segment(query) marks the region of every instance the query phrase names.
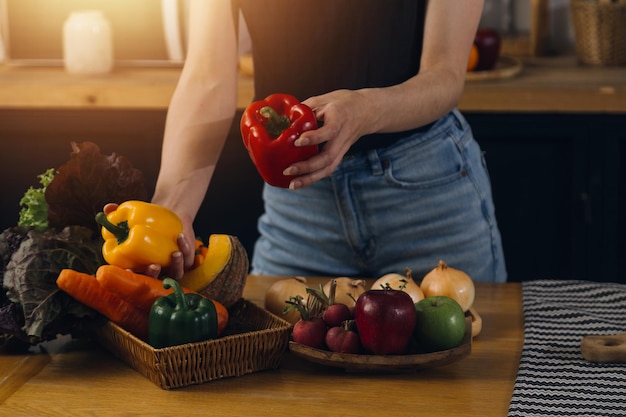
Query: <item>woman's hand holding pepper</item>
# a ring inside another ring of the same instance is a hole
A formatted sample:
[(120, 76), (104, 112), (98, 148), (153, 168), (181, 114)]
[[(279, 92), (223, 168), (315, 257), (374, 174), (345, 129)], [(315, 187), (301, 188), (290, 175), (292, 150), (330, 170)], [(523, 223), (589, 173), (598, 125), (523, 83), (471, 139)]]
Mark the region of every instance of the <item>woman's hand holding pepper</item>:
[(366, 130), (371, 118), (367, 101), (360, 91), (338, 90), (325, 94), (307, 99), (302, 103), (309, 106), (315, 112), (316, 118), (324, 124), (317, 129), (305, 132), (295, 142), (296, 146), (318, 145), (325, 143), (320, 153), (307, 160), (294, 164), (285, 170), (283, 174), (295, 177), (290, 184), (289, 189), (302, 188), (330, 175), (339, 164), (346, 153), (358, 138), (370, 132)]
[[(180, 250), (172, 253), (171, 258), (171, 263), (167, 270), (168, 276), (178, 280), (182, 277), (188, 264), (189, 268), (193, 263), (195, 246), (192, 245), (185, 236), (194, 236), (192, 225), (188, 222), (183, 222), (183, 226), (184, 230), (182, 234), (178, 236), (177, 243)], [(157, 264), (150, 264), (145, 271), (136, 271), (152, 277), (158, 277), (162, 270), (162, 266)], [(117, 209), (118, 204), (112, 203), (104, 205), (103, 212), (107, 215)]]

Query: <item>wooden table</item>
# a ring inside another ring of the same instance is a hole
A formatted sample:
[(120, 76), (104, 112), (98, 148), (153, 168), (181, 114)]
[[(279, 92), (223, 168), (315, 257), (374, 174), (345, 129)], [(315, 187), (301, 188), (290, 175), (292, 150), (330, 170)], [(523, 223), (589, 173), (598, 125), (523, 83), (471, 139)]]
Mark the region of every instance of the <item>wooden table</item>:
[[(523, 318), (521, 304), (521, 286), (515, 283), (499, 284), (477, 283), (476, 309), (483, 318), (482, 333), (475, 338), (471, 355), (458, 362), (442, 367), (417, 372), (394, 374), (374, 374), (352, 373), (307, 363), (287, 352), (278, 369), (166, 391), (160, 388), (98, 346), (85, 341), (56, 341), (49, 346), (49, 352), (23, 355), (0, 355), (0, 414), (15, 416), (69, 415), (116, 416), (190, 416), (194, 415), (229, 416), (413, 416), (420, 415), (443, 416), (506, 416), (517, 372), (523, 341)], [(258, 277), (250, 276), (244, 294), (245, 298), (262, 305), (266, 288), (279, 277)], [(309, 284), (316, 287), (321, 280), (310, 278)]]

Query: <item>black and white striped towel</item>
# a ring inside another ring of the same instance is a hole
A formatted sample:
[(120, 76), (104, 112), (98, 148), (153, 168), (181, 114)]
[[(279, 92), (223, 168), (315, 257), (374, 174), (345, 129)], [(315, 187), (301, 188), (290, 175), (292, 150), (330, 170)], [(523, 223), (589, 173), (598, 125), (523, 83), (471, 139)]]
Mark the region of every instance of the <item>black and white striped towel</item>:
[(590, 417), (599, 416), (615, 416), (626, 417), (626, 364), (601, 364), (587, 362), (580, 353), (580, 342), (585, 335), (606, 335), (626, 332), (626, 285), (581, 281), (565, 281), (539, 280), (522, 283), (523, 303), (525, 326), (525, 336), (519, 369), (509, 410), (509, 417), (570, 416)]

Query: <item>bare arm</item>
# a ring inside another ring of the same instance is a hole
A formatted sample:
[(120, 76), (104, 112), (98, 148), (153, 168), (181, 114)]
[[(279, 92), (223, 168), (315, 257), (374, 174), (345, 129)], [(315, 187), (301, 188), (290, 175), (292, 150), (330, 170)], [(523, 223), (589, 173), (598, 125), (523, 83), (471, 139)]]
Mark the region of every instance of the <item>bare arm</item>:
[(420, 72), (405, 82), (391, 87), (366, 89), (353, 91), (341, 90), (308, 99), (304, 102), (313, 108), (318, 118), (324, 121), (324, 126), (317, 130), (304, 133), (299, 140), (301, 145), (327, 143), (320, 155), (294, 165), (288, 175), (299, 175), (291, 182), (292, 189), (306, 186), (331, 174), (350, 147), (360, 137), (369, 133), (402, 131), (425, 125), (440, 118), (456, 107), (463, 91), (469, 54), (482, 12), (483, 0), (438, 0), (427, 2), (424, 38)]
[[(168, 110), (162, 150), (161, 165), (154, 195), (152, 201), (169, 208), (180, 216), (185, 226), (184, 233), (188, 242), (193, 243), (194, 235), (192, 223), (203, 200), (212, 176), (235, 113), (237, 96), (237, 46), (236, 23), (234, 19), (230, 0), (192, 0), (190, 6), (189, 45), (185, 64)], [(193, 248), (181, 245), (186, 265), (190, 265), (193, 260)]]

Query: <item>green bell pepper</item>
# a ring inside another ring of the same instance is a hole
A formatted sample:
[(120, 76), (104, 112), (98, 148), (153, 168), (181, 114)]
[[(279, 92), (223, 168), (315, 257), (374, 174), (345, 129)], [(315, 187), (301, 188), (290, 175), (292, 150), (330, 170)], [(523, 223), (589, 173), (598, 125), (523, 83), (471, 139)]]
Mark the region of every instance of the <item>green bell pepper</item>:
[(166, 297), (159, 297), (152, 305), (149, 318), (149, 343), (156, 348), (160, 348), (216, 338), (218, 334), (218, 319), (215, 306), (211, 300), (195, 293), (185, 294), (177, 281), (171, 278), (164, 278), (163, 287), (167, 289), (173, 288), (174, 292)]

